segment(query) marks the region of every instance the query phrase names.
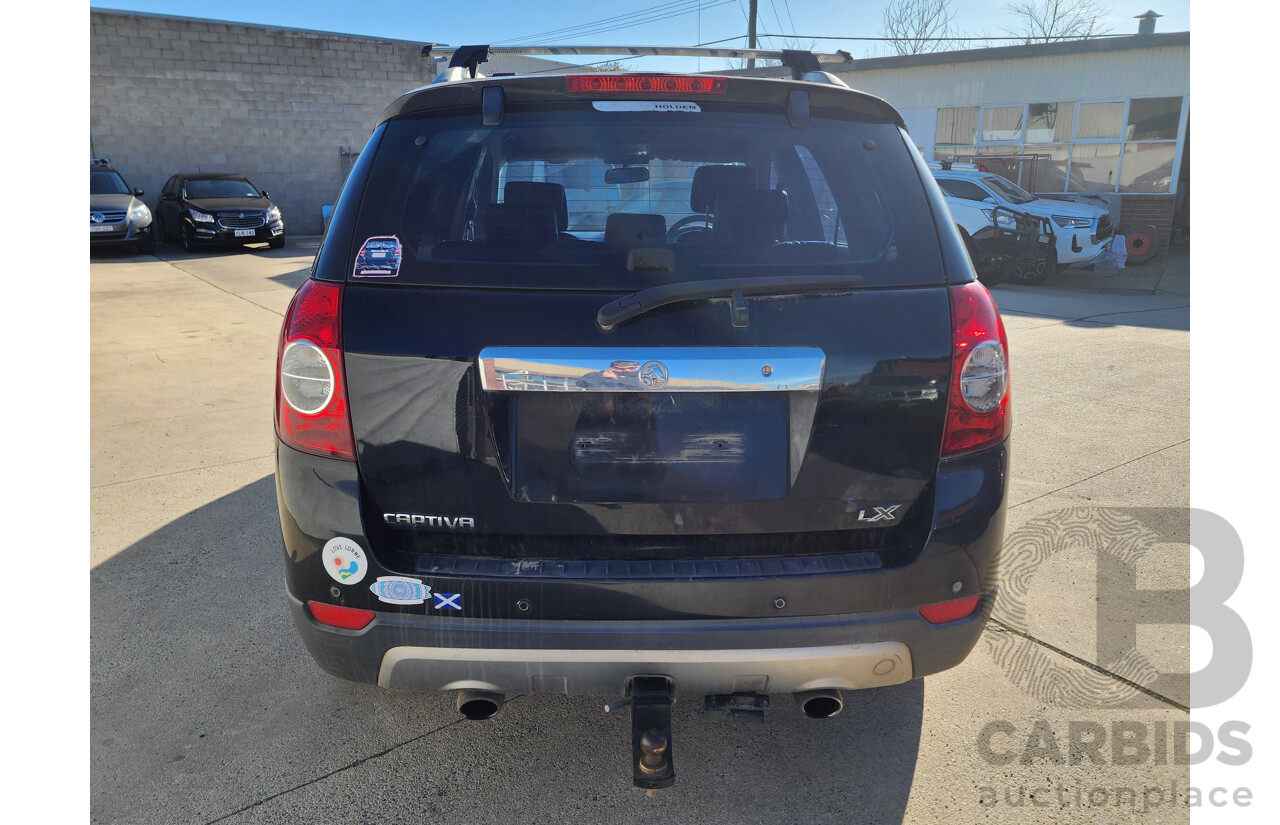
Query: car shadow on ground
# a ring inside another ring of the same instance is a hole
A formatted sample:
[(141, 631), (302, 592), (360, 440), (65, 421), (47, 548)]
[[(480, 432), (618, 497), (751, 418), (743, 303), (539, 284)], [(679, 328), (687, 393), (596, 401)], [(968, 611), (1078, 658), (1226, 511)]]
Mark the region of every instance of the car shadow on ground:
[(915, 771), (923, 706), (923, 682), (847, 694), (845, 712), (829, 720), (807, 720), (787, 696), (778, 696), (762, 726), (702, 716), (700, 698), (682, 698), (674, 708), (673, 749), (678, 784), (651, 800), (630, 785), (628, 714), (604, 714), (600, 698), (520, 695), (487, 722), (461, 722), (448, 695), (394, 692), (329, 677), (309, 659), (287, 615), (273, 477), (268, 476), (179, 517), (91, 570), (91, 800), (93, 821), (199, 822), (414, 821), (611, 821), (791, 822), (901, 822)]

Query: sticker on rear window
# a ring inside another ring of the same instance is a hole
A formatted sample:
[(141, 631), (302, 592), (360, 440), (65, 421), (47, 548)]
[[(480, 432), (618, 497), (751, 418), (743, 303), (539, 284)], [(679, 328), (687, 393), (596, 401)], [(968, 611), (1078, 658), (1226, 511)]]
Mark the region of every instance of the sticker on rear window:
[(376, 236), (368, 238), (363, 244), (357, 257), (353, 273), (354, 277), (392, 278), (397, 276), (402, 257), (402, 245), (398, 237), (394, 236)]
[(593, 102), (593, 106), (597, 111), (610, 112), (634, 112), (647, 111), (700, 113), (701, 109), (697, 103), (689, 102), (661, 101), (629, 101), (602, 100)]
[(322, 563), (329, 576), (339, 583), (351, 585), (359, 583), (365, 576), (367, 569), (367, 561), (365, 553), (353, 540), (342, 537), (336, 537), (329, 540), (325, 545), (322, 552)]
[(419, 580), (407, 577), (393, 576), (381, 576), (370, 587), (371, 592), (382, 602), (399, 605), (412, 605), (423, 604), (431, 595), (431, 588)]

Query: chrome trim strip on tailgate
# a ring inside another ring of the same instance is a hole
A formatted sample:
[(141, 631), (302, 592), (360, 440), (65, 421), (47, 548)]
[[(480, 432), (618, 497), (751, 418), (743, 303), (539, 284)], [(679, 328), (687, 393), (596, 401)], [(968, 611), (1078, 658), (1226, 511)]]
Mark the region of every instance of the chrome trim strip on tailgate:
[(686, 347), (612, 348), (569, 347), (489, 347), (479, 354), (481, 385), (485, 391), (590, 392), (709, 392), (818, 391), (821, 386), (826, 354), (821, 349), (802, 347)]

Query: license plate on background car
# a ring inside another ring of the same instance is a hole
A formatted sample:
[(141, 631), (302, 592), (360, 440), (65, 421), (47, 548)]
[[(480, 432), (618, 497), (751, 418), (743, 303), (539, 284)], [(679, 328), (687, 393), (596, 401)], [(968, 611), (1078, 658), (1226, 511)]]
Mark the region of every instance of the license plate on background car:
[(119, 228), (114, 225), (90, 225), (90, 233), (115, 231)]
[(252, 229), (238, 229), (234, 231), (235, 237), (253, 237), (256, 233), (256, 231)]

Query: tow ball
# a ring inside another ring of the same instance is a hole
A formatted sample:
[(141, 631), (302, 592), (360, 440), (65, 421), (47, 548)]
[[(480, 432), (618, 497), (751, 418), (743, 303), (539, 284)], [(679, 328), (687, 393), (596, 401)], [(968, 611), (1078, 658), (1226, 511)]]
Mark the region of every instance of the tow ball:
[(646, 790), (651, 797), (658, 789), (670, 787), (675, 781), (671, 744), (671, 705), (673, 701), (672, 681), (665, 677), (644, 676), (632, 678), (629, 696), (605, 705), (606, 712), (613, 712), (629, 705), (631, 709), (633, 782), (635, 786)]

